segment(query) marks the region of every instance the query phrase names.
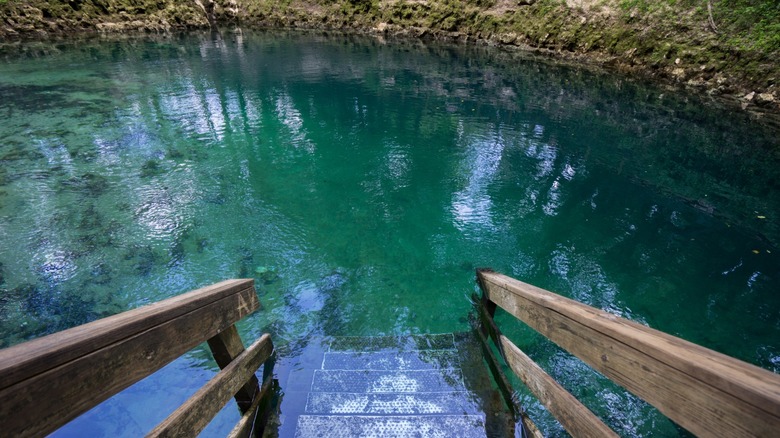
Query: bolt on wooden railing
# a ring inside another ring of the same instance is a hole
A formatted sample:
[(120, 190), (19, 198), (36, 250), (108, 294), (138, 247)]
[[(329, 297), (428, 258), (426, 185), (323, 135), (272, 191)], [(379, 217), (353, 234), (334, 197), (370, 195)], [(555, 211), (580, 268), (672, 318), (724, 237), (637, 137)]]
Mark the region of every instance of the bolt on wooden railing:
[(496, 307), (500, 307), (558, 345), (576, 356), (608, 378), (654, 406), (669, 418), (698, 436), (740, 437), (749, 436), (775, 436), (780, 429), (780, 376), (772, 372), (547, 291), (486, 269), (479, 269), (476, 276), (483, 293), (477, 304), (484, 342), (488, 334), (510, 368), (573, 436), (616, 436), (601, 420), (578, 401), (500, 332), (493, 319)]
[[(269, 335), (263, 335), (248, 348), (244, 348), (234, 324), (260, 307), (252, 279), (225, 281), (156, 303), (89, 323), (5, 349), (0, 351), (0, 422), (5, 436), (40, 436), (50, 433), (115, 394), (156, 371), (201, 343), (207, 341), (221, 370), (218, 374), (151, 432), (149, 436), (196, 436), (231, 398), (236, 398), (242, 417), (230, 436), (248, 436), (262, 428), (262, 411), (267, 410), (276, 382), (272, 380), (273, 346)], [(263, 384), (259, 385), (255, 373), (265, 362)]]

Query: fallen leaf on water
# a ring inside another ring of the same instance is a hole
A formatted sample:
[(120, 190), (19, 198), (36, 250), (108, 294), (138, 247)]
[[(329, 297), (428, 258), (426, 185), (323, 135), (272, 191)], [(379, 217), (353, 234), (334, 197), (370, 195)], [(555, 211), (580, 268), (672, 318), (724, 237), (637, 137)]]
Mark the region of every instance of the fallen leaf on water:
[(766, 216), (760, 215), (756, 217), (759, 219), (766, 219)]
[(751, 251), (755, 254), (759, 254), (760, 252), (761, 251), (755, 249)]

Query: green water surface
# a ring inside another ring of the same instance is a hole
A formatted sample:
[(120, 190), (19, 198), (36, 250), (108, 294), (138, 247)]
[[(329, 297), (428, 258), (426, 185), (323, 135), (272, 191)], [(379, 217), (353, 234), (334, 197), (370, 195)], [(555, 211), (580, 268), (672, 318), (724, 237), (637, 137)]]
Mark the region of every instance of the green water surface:
[[(468, 330), (475, 267), (491, 268), (776, 372), (780, 371), (780, 129), (748, 115), (680, 92), (497, 49), (309, 33), (266, 32), (24, 44), (3, 49), (0, 65), (0, 346), (5, 347), (159, 300), (228, 278), (254, 277), (264, 309), (240, 324), (245, 340), (270, 331), (280, 351), (279, 374), (310, 340), (325, 336), (437, 333)], [(202, 347), (60, 430), (59, 436), (143, 435), (214, 373), (215, 366)], [(510, 336), (623, 436), (673, 436), (683, 432), (659, 414), (504, 315), (498, 315)], [(564, 433), (522, 389), (517, 395), (550, 436)], [(238, 416), (229, 405), (205, 433), (223, 436)]]

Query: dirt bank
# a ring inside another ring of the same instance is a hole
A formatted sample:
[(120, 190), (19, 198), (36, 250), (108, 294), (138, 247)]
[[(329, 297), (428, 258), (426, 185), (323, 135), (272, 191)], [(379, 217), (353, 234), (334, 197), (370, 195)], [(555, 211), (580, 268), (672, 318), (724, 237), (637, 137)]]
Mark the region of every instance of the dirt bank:
[(7, 41), (22, 39), (57, 37), (75, 33), (118, 32), (142, 31), (149, 32), (166, 32), (191, 28), (208, 27), (208, 22), (204, 12), (195, 1), (161, 0), (0, 0), (0, 39)]
[(780, 74), (780, 12), (749, 9), (735, 7), (739, 0), (714, 0), (714, 8), (708, 9), (705, 2), (679, 1), (649, 2), (639, 0), (232, 0), (0, 0), (0, 39), (43, 38), (79, 32), (168, 32), (217, 24), (222, 28), (238, 25), (246, 27), (282, 27), (349, 30), (388, 35), (478, 42), (537, 51), (648, 77), (670, 84), (691, 88), (749, 110), (758, 117), (780, 119), (780, 91), (777, 84)]

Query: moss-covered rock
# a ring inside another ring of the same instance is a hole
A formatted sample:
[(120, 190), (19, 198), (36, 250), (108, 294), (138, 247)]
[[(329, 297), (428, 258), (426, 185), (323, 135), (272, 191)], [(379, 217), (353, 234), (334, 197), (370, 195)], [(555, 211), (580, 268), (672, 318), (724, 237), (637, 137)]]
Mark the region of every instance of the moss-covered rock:
[(0, 0), (0, 39), (5, 39), (55, 36), (77, 32), (107, 32), (152, 31), (160, 32), (198, 27), (208, 27), (208, 22), (202, 9), (198, 7), (198, 2), (191, 0), (81, 0), (57, 1), (35, 0)]

